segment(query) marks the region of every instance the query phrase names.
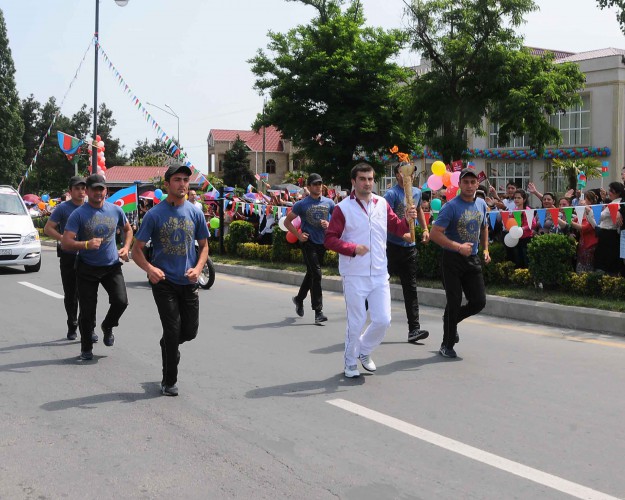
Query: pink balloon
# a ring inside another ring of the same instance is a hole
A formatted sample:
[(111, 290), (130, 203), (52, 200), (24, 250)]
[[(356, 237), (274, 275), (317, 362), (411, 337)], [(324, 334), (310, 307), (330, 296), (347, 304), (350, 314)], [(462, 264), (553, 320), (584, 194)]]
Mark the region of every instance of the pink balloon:
[(287, 242), (292, 243), (292, 244), (297, 242), (298, 240), (298, 238), (289, 231), (288, 233), (287, 231), (286, 238)]
[(299, 229), (301, 226), (301, 219), (298, 215), (292, 222), (292, 225), (297, 229)]
[(442, 188), (443, 184), (442, 177), (433, 174), (428, 178), (427, 183), (428, 187), (432, 190), (438, 190)]
[(457, 172), (453, 172), (451, 175), (451, 185), (455, 187), (457, 187), (459, 186), (459, 182), (460, 172), (459, 171)]

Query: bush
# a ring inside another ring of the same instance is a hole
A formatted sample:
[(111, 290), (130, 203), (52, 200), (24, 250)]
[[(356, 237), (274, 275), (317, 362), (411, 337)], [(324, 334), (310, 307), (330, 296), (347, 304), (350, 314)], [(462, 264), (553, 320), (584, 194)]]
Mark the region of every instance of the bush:
[(515, 270), (515, 266), (513, 262), (506, 261), (493, 264), (492, 261), (489, 265), (485, 266), (483, 272), (485, 284), (505, 284), (510, 283), (511, 277)]
[(244, 243), (254, 242), (255, 236), (255, 228), (253, 224), (245, 221), (235, 221), (230, 224), (230, 228), (228, 233), (224, 239), (225, 248), (227, 253), (231, 255), (237, 255), (237, 248), (239, 244)]
[(602, 295), (607, 298), (618, 299), (625, 299), (625, 278), (621, 277), (617, 277), (608, 275), (603, 275), (600, 279), (600, 287)]
[(338, 253), (334, 252), (335, 251), (327, 250), (324, 259), (324, 265), (328, 267), (331, 267), (338, 268)]
[(245, 259), (267, 261), (267, 262), (271, 260), (271, 245), (263, 245), (256, 243), (243, 243), (238, 246), (237, 252), (239, 256)]
[(417, 277), (433, 279), (441, 279), (441, 265), (442, 251), (441, 247), (431, 242), (425, 245), (421, 242), (423, 230), (418, 226), (415, 230), (415, 239), (417, 251)]
[(289, 255), (289, 262), (296, 263), (304, 263), (302, 252), (300, 248), (297, 248), (293, 246), (295, 245), (291, 245), (291, 247)]
[(572, 268), (572, 260), (576, 252), (575, 242), (566, 236), (561, 234), (545, 234), (545, 235), (533, 237), (528, 245), (527, 250), (529, 262), (529, 270), (534, 280), (539, 283), (542, 283), (544, 287), (556, 287), (564, 282)]
[(271, 260), (274, 262), (288, 262), (290, 258), (290, 254), (291, 246), (286, 240), (286, 232), (285, 232), (275, 227), (272, 233), (272, 245)]
[(526, 287), (530, 287), (534, 285), (534, 282), (530, 273), (528, 269), (514, 269), (509, 277), (511, 283), (520, 286)]

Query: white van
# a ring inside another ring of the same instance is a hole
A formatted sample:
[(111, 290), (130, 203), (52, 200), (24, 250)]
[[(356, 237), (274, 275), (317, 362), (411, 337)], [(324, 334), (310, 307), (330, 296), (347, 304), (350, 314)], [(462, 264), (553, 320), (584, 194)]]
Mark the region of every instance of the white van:
[(36, 272), (40, 270), (41, 262), (41, 245), (38, 232), (20, 195), (13, 187), (2, 185), (0, 189), (0, 266), (24, 266), (27, 272)]

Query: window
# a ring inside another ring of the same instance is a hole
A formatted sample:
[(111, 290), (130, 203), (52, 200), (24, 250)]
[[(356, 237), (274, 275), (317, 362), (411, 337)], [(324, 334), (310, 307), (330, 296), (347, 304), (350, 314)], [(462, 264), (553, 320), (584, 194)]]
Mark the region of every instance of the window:
[(223, 160), (219, 160), (218, 166), (219, 172), (222, 172), (223, 170)]
[(520, 136), (511, 135), (509, 142), (500, 146), (498, 144), (499, 123), (489, 123), (489, 148), (523, 148), (528, 147), (529, 143), (529, 136), (525, 135), (518, 137)]
[(530, 179), (530, 162), (498, 162), (490, 163), (486, 163), (488, 180), (492, 186), (496, 188), (498, 192), (505, 192), (507, 183), (511, 181), (521, 188), (526, 189)]
[(396, 178), (393, 171), (394, 167), (393, 163), (385, 166), (384, 174), (379, 179), (379, 195), (382, 196), (391, 188), (393, 187), (396, 182)]
[(272, 159), (266, 160), (265, 171), (266, 172), (270, 174), (275, 174), (276, 172), (276, 164), (275, 160)]
[(574, 106), (563, 113), (562, 112), (549, 116), (550, 125), (560, 130), (562, 137), (562, 146), (575, 146), (590, 145), (590, 99), (589, 95), (582, 95), (582, 104)]
[(545, 178), (545, 190), (550, 191), (556, 193), (563, 193), (567, 191), (568, 185), (568, 181), (566, 177), (561, 170), (552, 168), (552, 162), (548, 162), (546, 166), (546, 171), (547, 175)]

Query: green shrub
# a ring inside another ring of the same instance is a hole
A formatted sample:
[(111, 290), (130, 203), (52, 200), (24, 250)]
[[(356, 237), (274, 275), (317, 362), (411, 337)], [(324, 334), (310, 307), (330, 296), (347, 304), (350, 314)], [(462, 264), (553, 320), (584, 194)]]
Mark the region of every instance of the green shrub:
[(286, 240), (286, 232), (285, 232), (275, 227), (272, 233), (272, 243), (271, 260), (274, 262), (288, 262), (290, 258), (290, 254), (291, 246)]
[(299, 248), (294, 247), (294, 245), (291, 245), (291, 248), (289, 256), (289, 261), (293, 263), (303, 263), (303, 258), (301, 249)]
[(418, 226), (415, 231), (415, 239), (417, 251), (417, 277), (433, 279), (441, 279), (441, 256), (442, 251), (441, 247), (431, 242), (427, 244), (422, 244), (422, 229)]
[(617, 277), (608, 275), (603, 275), (600, 279), (600, 285), (601, 293), (605, 298), (621, 299), (625, 299), (625, 278), (621, 277)]
[(220, 253), (219, 240), (217, 239), (209, 239), (209, 255), (217, 255)]
[(569, 272), (565, 281), (562, 285), (565, 289), (574, 294), (579, 295), (584, 295), (588, 293), (587, 282), (588, 282), (587, 278), (589, 273), (581, 273)]
[(513, 262), (505, 261), (503, 262), (495, 263), (491, 263), (485, 266), (483, 270), (484, 280), (486, 284), (505, 284), (510, 283), (512, 275), (515, 269), (515, 266)]
[(271, 245), (263, 245), (256, 243), (243, 243), (238, 246), (237, 250), (239, 256), (245, 259), (267, 261), (268, 263), (271, 259)]
[(539, 283), (542, 283), (544, 287), (556, 287), (564, 282), (572, 268), (572, 260), (575, 254), (575, 242), (566, 236), (561, 234), (545, 234), (545, 235), (533, 237), (528, 245), (527, 249), (529, 264), (529, 270), (534, 280)]
[(338, 256), (339, 254), (333, 251), (329, 250), (325, 253), (324, 261), (324, 265), (328, 267), (332, 267), (337, 268), (338, 266)]
[(230, 224), (229, 232), (224, 239), (224, 243), (227, 253), (231, 255), (237, 255), (237, 248), (239, 244), (244, 243), (254, 242), (255, 236), (255, 228), (253, 224), (245, 221), (235, 221)]
[[(506, 262), (506, 254), (505, 245), (499, 242), (493, 242), (489, 244), (489, 254), (491, 258), (491, 265), (495, 263)], [(482, 252), (479, 253), (482, 255)]]
[(526, 287), (530, 287), (534, 285), (534, 282), (530, 273), (528, 269), (514, 269), (509, 277), (511, 283), (519, 286)]
[[(49, 218), (49, 216), (42, 216), (38, 217), (32, 218), (33, 222), (35, 228), (39, 229), (43, 229)], [(41, 230), (39, 234), (42, 234)]]

